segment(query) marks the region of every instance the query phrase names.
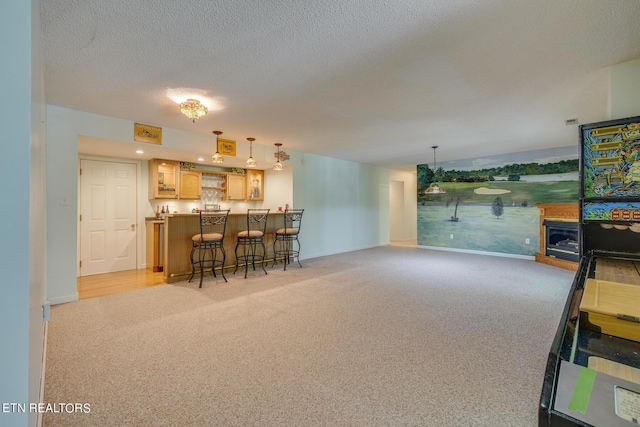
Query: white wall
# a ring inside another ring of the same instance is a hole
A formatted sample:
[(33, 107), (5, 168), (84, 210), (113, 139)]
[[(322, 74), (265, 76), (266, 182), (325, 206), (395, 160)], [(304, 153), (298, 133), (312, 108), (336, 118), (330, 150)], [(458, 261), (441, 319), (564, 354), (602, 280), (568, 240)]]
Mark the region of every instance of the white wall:
[(640, 58), (634, 60), (612, 66), (610, 75), (611, 81), (610, 99), (611, 111), (611, 119), (616, 119), (636, 116), (640, 116)]
[(393, 171), (377, 167), (304, 153), (290, 152), (293, 171), (293, 193), (295, 207), (305, 209), (300, 239), (302, 246), (301, 258), (310, 258), (383, 245), (389, 243), (389, 184)]
[[(48, 105), (47, 110), (47, 298), (54, 304), (77, 300), (76, 281), (76, 266), (78, 183), (77, 177), (79, 168), (77, 150), (77, 137), (70, 117), (62, 110)], [(65, 205), (59, 204), (62, 196), (69, 202)]]
[[(3, 131), (3, 142), (0, 146), (0, 181), (8, 204), (2, 211), (1, 231), (0, 268), (2, 272), (0, 307), (0, 340), (2, 344), (0, 352), (0, 403), (16, 402), (26, 404), (39, 401), (41, 384), (44, 326), (41, 307), (44, 302), (45, 240), (45, 214), (43, 168), (44, 160), (44, 135), (42, 126), (44, 98), (42, 72), (41, 39), (38, 1), (5, 1), (0, 9), (0, 56), (3, 64), (0, 85), (4, 100), (0, 104), (0, 121)], [(0, 412), (0, 426), (36, 426), (38, 415), (18, 412), (9, 413)]]
[(295, 207), (293, 196), (293, 168), (289, 165), (285, 165), (282, 171), (275, 171), (272, 169), (266, 169), (264, 172), (265, 175), (264, 180), (265, 185), (264, 194), (265, 203), (261, 207), (271, 209), (272, 212), (277, 211), (277, 207), (281, 207), (284, 211), (286, 204)]
[[(29, 272), (29, 290), (30, 294), (29, 309), (29, 402), (41, 402), (43, 397), (43, 379), (44, 330), (43, 307), (46, 300), (46, 234), (46, 128), (45, 123), (46, 111), (44, 81), (44, 71), (39, 1), (32, 0), (31, 54), (31, 137), (30, 186), (29, 245), (30, 249)], [(29, 413), (28, 426), (38, 426), (40, 415)]]

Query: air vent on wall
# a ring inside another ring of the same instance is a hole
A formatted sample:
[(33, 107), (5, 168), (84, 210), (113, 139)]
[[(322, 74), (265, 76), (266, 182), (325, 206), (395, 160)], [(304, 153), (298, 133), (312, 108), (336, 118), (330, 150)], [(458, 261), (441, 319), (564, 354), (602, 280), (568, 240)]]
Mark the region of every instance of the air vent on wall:
[(579, 122), (577, 118), (572, 118), (574, 119), (566, 119), (565, 121), (565, 125), (569, 126), (570, 125), (574, 125), (579, 123), (577, 122)]

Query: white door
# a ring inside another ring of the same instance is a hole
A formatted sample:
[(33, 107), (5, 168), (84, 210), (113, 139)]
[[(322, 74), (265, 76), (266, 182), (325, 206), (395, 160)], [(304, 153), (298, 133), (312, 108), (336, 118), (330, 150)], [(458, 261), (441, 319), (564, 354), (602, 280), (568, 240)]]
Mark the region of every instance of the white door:
[(80, 225), (81, 264), (80, 271), (81, 276), (125, 270), (136, 269), (137, 198), (136, 193), (136, 165), (132, 164), (89, 160), (81, 160), (80, 193), (80, 208), (81, 218)]

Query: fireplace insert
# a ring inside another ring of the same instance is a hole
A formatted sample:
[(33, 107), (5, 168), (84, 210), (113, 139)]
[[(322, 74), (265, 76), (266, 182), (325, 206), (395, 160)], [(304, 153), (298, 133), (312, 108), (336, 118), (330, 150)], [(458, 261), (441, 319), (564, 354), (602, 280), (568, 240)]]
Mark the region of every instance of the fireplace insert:
[(567, 221), (544, 220), (543, 224), (545, 228), (545, 255), (574, 262), (578, 262), (580, 257), (579, 252), (579, 226), (577, 221), (573, 222)]

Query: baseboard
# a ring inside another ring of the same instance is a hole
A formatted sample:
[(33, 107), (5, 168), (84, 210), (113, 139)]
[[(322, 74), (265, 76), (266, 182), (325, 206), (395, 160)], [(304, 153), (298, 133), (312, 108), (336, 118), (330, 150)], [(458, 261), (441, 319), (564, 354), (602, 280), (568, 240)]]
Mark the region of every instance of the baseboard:
[(422, 249), (426, 249), (444, 251), (464, 253), (493, 256), (511, 258), (521, 259), (535, 261), (535, 256), (531, 256), (515, 254), (500, 253), (483, 251), (471, 250), (454, 248), (450, 248), (427, 246), (418, 245), (415, 247)]
[(77, 292), (75, 293), (70, 295), (59, 297), (53, 298), (49, 298), (49, 301), (51, 305), (63, 304), (64, 303), (73, 302), (79, 300), (79, 297)]
[[(45, 384), (46, 366), (47, 350), (48, 328), (48, 322), (44, 322), (43, 350), (42, 365), (40, 390), (39, 393), (39, 398), (38, 402), (44, 402), (44, 390)], [(38, 411), (36, 423), (37, 427), (42, 427), (42, 412)]]
[(361, 250), (369, 249), (384, 246), (389, 245), (388, 241), (387, 243), (381, 243), (372, 245), (368, 245), (336, 251), (331, 251), (323, 253), (300, 256), (300, 260), (310, 259), (334, 255)]

